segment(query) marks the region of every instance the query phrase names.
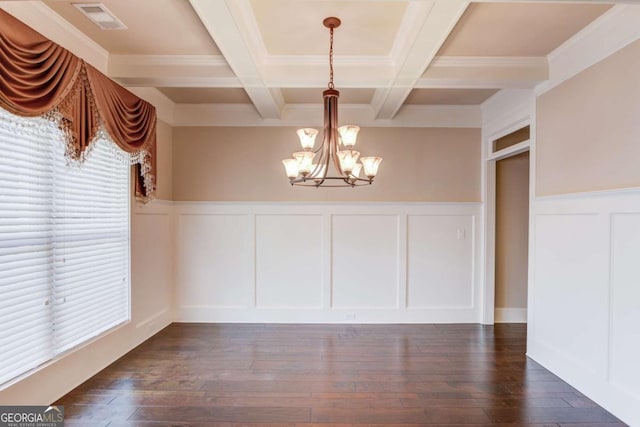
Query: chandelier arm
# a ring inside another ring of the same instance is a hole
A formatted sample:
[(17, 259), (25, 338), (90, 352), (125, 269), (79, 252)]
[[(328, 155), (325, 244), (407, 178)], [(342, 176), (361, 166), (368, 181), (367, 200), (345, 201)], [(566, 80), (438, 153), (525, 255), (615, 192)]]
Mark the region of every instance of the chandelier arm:
[(321, 164), (317, 163), (315, 168), (310, 172), (308, 176), (310, 177), (314, 177), (316, 175), (319, 170), (320, 165)]
[[(315, 152), (320, 151), (320, 155), (316, 164), (316, 168), (314, 170), (312, 174), (314, 177), (315, 186), (317, 187), (321, 185), (324, 181), (327, 174), (328, 162), (329, 157), (330, 157), (326, 151), (326, 145), (323, 140), (322, 146), (321, 144), (320, 148)], [(318, 180), (317, 172), (323, 171), (321, 178)], [(324, 164), (324, 171), (322, 167)]]
[(320, 181), (316, 182), (316, 188), (325, 183), (326, 178), (329, 171), (330, 160), (331, 158), (330, 152), (328, 149), (329, 146), (325, 143), (323, 139), (323, 157), (321, 158), (323, 162), (324, 166), (322, 179)]
[(339, 146), (339, 137), (337, 129), (338, 117), (338, 105), (339, 91), (334, 91), (336, 92), (335, 96), (329, 96), (327, 104), (328, 118), (329, 147), (335, 167), (339, 174), (346, 177), (345, 173), (342, 169), (338, 156)]

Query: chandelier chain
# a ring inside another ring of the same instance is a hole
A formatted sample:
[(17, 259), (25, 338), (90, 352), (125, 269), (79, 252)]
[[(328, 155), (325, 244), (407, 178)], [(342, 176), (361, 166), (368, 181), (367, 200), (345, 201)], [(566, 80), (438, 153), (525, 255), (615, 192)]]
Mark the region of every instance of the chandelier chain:
[(334, 89), (334, 80), (333, 59), (333, 47), (334, 33), (334, 29), (332, 26), (330, 29), (330, 46), (329, 55), (330, 75), (330, 79), (328, 84), (328, 88), (330, 89)]

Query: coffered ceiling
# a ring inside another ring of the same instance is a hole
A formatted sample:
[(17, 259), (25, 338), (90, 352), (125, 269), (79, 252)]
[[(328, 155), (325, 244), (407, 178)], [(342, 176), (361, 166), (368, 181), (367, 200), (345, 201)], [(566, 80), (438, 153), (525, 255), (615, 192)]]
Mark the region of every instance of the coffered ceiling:
[[(133, 90), (151, 94), (175, 107), (174, 124), (229, 124), (264, 125), (301, 123), (313, 116), (316, 123), (322, 120), (322, 90), (327, 86), (329, 33), (321, 21), (328, 16), (338, 16), (343, 24), (335, 30), (335, 85), (341, 91), (340, 112), (373, 125), (393, 125), (401, 117), (411, 117), (416, 124), (422, 115), (440, 111), (479, 115), (479, 105), (502, 88), (531, 88), (548, 78), (548, 55), (604, 14), (611, 13), (613, 2), (533, 0), (529, 1), (403, 0), (102, 0), (102, 4), (127, 26), (125, 30), (101, 30), (67, 0), (22, 2), (0, 1), (0, 6), (38, 30), (59, 26), (103, 53), (106, 74)], [(44, 17), (35, 22), (34, 6)]]

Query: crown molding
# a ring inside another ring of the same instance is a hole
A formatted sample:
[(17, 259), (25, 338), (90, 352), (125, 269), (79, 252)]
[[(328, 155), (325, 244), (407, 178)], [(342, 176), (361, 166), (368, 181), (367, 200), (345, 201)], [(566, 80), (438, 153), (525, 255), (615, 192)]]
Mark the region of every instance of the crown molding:
[(102, 72), (106, 74), (109, 58), (109, 54), (106, 50), (67, 21), (61, 16), (42, 2), (30, 1), (6, 1), (0, 3), (1, 8), (38, 32), (71, 52)]
[(548, 55), (549, 65), (549, 79), (536, 87), (536, 95), (540, 95), (548, 91), (640, 38), (640, 4), (620, 4), (613, 7), (568, 40)]

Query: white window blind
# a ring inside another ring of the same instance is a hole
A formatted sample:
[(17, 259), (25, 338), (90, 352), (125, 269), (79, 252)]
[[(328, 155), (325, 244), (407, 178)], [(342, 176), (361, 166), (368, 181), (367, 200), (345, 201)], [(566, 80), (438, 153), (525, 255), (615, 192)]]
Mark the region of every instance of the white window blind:
[(50, 294), (51, 290), (53, 235), (51, 214), (53, 182), (52, 144), (42, 144), (47, 134), (45, 125), (39, 128), (44, 130), (39, 132), (33, 131), (16, 136), (17, 126), (10, 126), (10, 119), (4, 112), (0, 126), (0, 348), (0, 384), (53, 357), (52, 348)]
[(0, 110), (0, 385), (105, 331), (129, 319), (129, 161), (110, 141), (99, 140), (82, 165), (68, 165), (64, 157), (64, 147), (61, 136), (54, 126), (42, 119), (23, 119)]

